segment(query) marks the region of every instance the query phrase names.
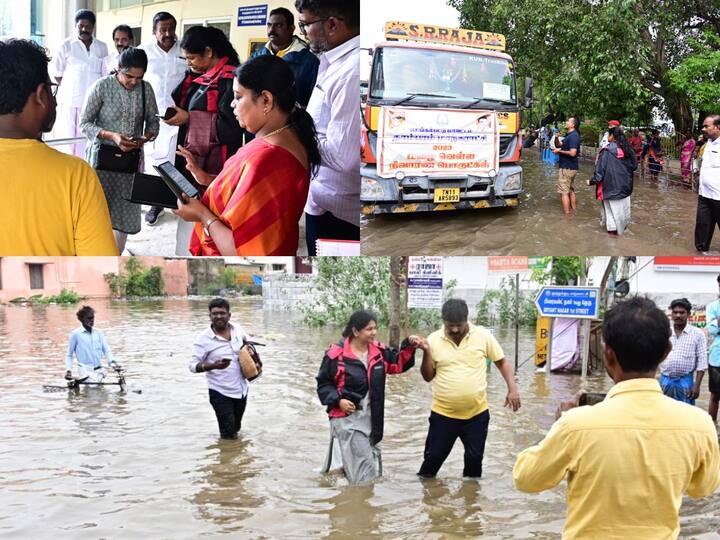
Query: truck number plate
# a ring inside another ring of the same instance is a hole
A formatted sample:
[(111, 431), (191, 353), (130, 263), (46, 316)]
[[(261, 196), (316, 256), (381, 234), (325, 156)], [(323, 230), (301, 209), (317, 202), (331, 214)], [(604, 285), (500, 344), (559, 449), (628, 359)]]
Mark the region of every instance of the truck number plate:
[(445, 203), (460, 202), (460, 188), (434, 188), (434, 203)]

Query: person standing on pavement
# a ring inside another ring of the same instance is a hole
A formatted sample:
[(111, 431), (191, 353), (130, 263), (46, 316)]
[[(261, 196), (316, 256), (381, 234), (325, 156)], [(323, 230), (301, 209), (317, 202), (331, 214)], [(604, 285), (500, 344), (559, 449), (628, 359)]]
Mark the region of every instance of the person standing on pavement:
[(360, 139), (352, 135), (360, 132), (359, 54), (360, 42), (360, 0), (296, 0), (295, 5), (299, 15), (299, 31), (306, 37), (313, 52), (321, 53), (317, 79), (307, 110), (315, 121), (322, 160), (319, 170), (311, 182), (309, 196), (305, 209), (307, 249), (310, 256), (316, 255), (316, 240), (321, 239), (359, 240), (360, 199)]
[[(65, 379), (95, 382), (101, 382), (106, 377), (106, 373), (102, 367), (101, 361), (104, 356), (109, 368), (118, 370), (122, 367), (115, 361), (103, 333), (99, 330), (94, 328), (95, 312), (93, 308), (85, 305), (75, 314), (82, 325), (70, 334), (66, 359), (66, 366)], [(77, 359), (76, 373), (73, 375), (73, 358)]]
[(709, 251), (714, 231), (716, 225), (720, 226), (720, 115), (714, 114), (705, 118), (702, 130), (707, 140), (704, 146), (699, 179), (699, 192), (695, 230), (695, 246), (698, 251), (703, 252)]
[(491, 360), (504, 378), (508, 390), (504, 405), (517, 412), (521, 405), (520, 397), (512, 369), (497, 341), (489, 331), (482, 327), (468, 323), (468, 307), (465, 301), (460, 299), (449, 299), (442, 306), (443, 327), (427, 337), (428, 346), (424, 348), (421, 373), (425, 382), (433, 381), (433, 397), (423, 460), (418, 475), (425, 478), (435, 477), (452, 449), (457, 438), (461, 439), (465, 449), (463, 476), (478, 478), (482, 477), (482, 464), (490, 417), (487, 399), (487, 359)]
[[(168, 108), (174, 107), (174, 102), (171, 94), (183, 80), (187, 69), (187, 65), (180, 48), (176, 33), (177, 21), (171, 13), (160, 11), (153, 16), (153, 40), (138, 47), (146, 52), (148, 59), (148, 68), (144, 78), (152, 87), (156, 98), (159, 114), (165, 115)], [(168, 161), (174, 164), (177, 146), (178, 128), (161, 121), (159, 134), (154, 141), (145, 145), (144, 150), (146, 172), (156, 174), (153, 166)], [(151, 207), (145, 215), (145, 222), (151, 226), (155, 226), (164, 211), (163, 207)], [(186, 244), (176, 246), (176, 255), (189, 255)]]
[(560, 195), (563, 211), (566, 215), (570, 214), (577, 208), (576, 196), (573, 184), (579, 168), (579, 156), (581, 144), (581, 138), (578, 130), (579, 126), (579, 118), (575, 116), (571, 116), (567, 121), (565, 125), (568, 132), (563, 141), (560, 149), (552, 149), (553, 153), (559, 155), (559, 175), (557, 189)]
[[(708, 366), (709, 390), (710, 394), (708, 411), (714, 423), (717, 423), (718, 407), (720, 400), (720, 291), (719, 289), (718, 299), (707, 305), (706, 312), (707, 327), (712, 340), (709, 353)], [(720, 275), (718, 275), (717, 280), (720, 290)]]
[(673, 322), (670, 340), (672, 349), (666, 358), (660, 365), (660, 384), (664, 394), (674, 399), (694, 405), (696, 399), (699, 395), (702, 379), (707, 368), (707, 340), (703, 331), (687, 323), (692, 307), (691, 303), (685, 298), (672, 300), (670, 307)]
[(287, 62), (294, 73), (297, 101), (303, 108), (307, 107), (317, 76), (319, 61), (315, 55), (310, 51), (306, 42), (294, 35), (295, 28), (293, 15), (288, 9), (282, 7), (271, 10), (268, 17), (267, 28), (268, 41), (265, 46), (254, 53), (252, 58), (264, 55), (273, 55), (281, 58)]
[[(242, 418), (246, 408), (249, 381), (244, 376), (238, 358), (248, 336), (240, 326), (230, 323), (231, 312), (229, 302), (222, 298), (215, 298), (209, 302), (208, 306), (211, 323), (210, 327), (200, 334), (194, 342), (192, 357), (188, 366), (192, 373), (205, 373), (208, 384), (209, 400), (214, 410), (222, 439), (236, 439), (241, 428)], [(256, 364), (260, 373), (262, 368)]]
[(122, 24), (115, 27), (112, 34), (114, 46), (103, 60), (102, 76), (106, 76), (114, 71), (118, 70), (118, 63), (120, 54), (126, 49), (133, 45), (133, 33), (131, 28), (128, 25)]
[(716, 429), (705, 412), (664, 396), (655, 377), (658, 366), (670, 351), (670, 329), (665, 315), (649, 298), (635, 297), (614, 305), (605, 315), (602, 331), (604, 367), (615, 384), (602, 402), (592, 406), (578, 406), (581, 394), (561, 404), (556, 414), (556, 421), (542, 441), (519, 454), (514, 465), (513, 476), (516, 488), (526, 493), (536, 493), (551, 489), (567, 478), (567, 513), (562, 538), (641, 539), (677, 538), (680, 532), (679, 511), (685, 493), (694, 498), (710, 496), (720, 487), (720, 453)]
[[(92, 37), (96, 21), (95, 13), (81, 8), (75, 15), (77, 36), (68, 38), (63, 41), (52, 62), (52, 72), (59, 85), (57, 96), (57, 124), (54, 134), (56, 138), (75, 138), (83, 136), (79, 127), (81, 112), (86, 95), (92, 84), (102, 76), (103, 61), (108, 55), (108, 45)], [(68, 146), (66, 151), (80, 158), (85, 158), (85, 140)]]

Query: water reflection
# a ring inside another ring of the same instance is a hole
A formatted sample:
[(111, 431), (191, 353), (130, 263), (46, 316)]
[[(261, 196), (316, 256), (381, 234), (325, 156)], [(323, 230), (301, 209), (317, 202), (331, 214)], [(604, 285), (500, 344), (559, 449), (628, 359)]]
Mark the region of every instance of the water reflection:
[[(170, 300), (149, 303), (93, 301), (98, 328), (103, 330), (116, 358), (126, 366), (129, 389), (142, 389), (142, 394), (121, 394), (116, 387), (86, 387), (77, 392), (43, 392), (42, 384), (63, 384), (64, 360), (68, 334), (77, 326), (76, 307), (27, 308), (8, 306), (0, 309), (0, 389), (3, 415), (0, 424), (0, 505), (8, 511), (0, 514), (0, 536), (24, 538), (62, 536), (84, 538), (142, 537), (159, 538), (193, 538), (231, 533), (238, 538), (558, 538), (565, 512), (564, 486), (535, 496), (516, 492), (510, 475), (516, 453), (540, 440), (553, 421), (556, 406), (580, 388), (579, 376), (537, 373), (531, 360), (522, 365), (518, 376), (523, 408), (516, 414), (503, 407), (506, 385), (497, 370), (491, 368), (487, 388), (491, 417), (481, 481), (462, 480), (463, 448), (458, 441), (435, 480), (418, 480), (433, 388), (422, 380), (418, 367), (387, 380), (385, 437), (382, 443), (383, 477), (368, 486), (347, 487), (344, 478), (319, 473), (329, 439), (327, 414), (316, 398), (315, 378), (324, 349), (337, 338), (338, 329), (307, 329), (291, 313), (263, 312), (258, 299), (239, 299), (231, 302), (234, 321), (267, 346), (262, 349), (264, 376), (252, 383), (240, 439), (220, 442), (204, 376), (187, 371), (193, 340), (208, 324), (206, 300)], [(720, 495), (700, 501), (685, 501), (682, 508), (683, 535), (699, 537), (720, 529)], [(520, 359), (532, 356), (535, 332), (525, 330), (520, 334)], [(587, 389), (604, 393), (611, 384), (603, 372), (588, 377)], [(515, 334), (497, 328), (495, 334), (511, 356)], [(697, 405), (708, 406), (705, 392)]]
[[(592, 162), (582, 161), (575, 183), (578, 194), (578, 207), (575, 215), (564, 217), (556, 190), (557, 168), (542, 162), (536, 152), (525, 152), (523, 158), (526, 191), (517, 209), (487, 209), (479, 211), (448, 211), (378, 216), (362, 225), (362, 251), (364, 255), (414, 255), (420, 253), (428, 255), (502, 255), (506, 254), (585, 255), (623, 255), (629, 253), (640, 255), (655, 255), (660, 244), (666, 255), (695, 254), (693, 236), (694, 219), (698, 195), (678, 186), (636, 179), (632, 199), (632, 222), (627, 233), (619, 237), (610, 237), (600, 224), (599, 202), (595, 199), (594, 190), (585, 184), (593, 173)], [(717, 240), (713, 249), (720, 249)]]

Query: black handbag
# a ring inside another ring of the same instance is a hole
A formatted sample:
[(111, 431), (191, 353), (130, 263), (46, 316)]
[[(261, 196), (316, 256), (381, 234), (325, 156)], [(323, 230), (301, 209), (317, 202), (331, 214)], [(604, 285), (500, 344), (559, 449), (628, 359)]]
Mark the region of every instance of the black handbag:
[[(141, 158), (141, 149), (132, 150), (128, 152), (124, 152), (117, 146), (105, 144), (100, 144), (98, 149), (96, 170), (126, 173), (132, 174), (138, 172)], [(144, 81), (141, 81), (142, 101), (142, 130), (144, 134), (145, 120), (145, 90)]]

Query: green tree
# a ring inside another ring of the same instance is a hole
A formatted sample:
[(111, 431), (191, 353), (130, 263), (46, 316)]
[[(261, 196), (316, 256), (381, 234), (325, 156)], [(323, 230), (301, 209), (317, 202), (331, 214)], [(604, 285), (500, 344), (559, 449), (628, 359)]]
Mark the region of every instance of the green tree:
[(587, 270), (589, 263), (589, 258), (574, 256), (560, 256), (556, 257), (544, 257), (540, 259), (540, 268), (533, 270), (531, 276), (532, 280), (543, 285), (569, 285), (571, 282), (576, 284), (587, 276)]
[(449, 4), (459, 10), (462, 26), (503, 33), (507, 36), (508, 50), (519, 64), (531, 72), (550, 110), (606, 119), (613, 116), (629, 123), (649, 121), (653, 106), (659, 106), (671, 117), (678, 131), (683, 131), (692, 125), (692, 113), (689, 91), (673, 81), (671, 73), (691, 55), (693, 39), (711, 45), (711, 41), (704, 38), (706, 32), (718, 33), (720, 29), (720, 2), (704, 0), (597, 0), (448, 0)]
[(103, 276), (110, 289), (113, 296), (121, 297), (125, 296), (132, 297), (164, 296), (164, 284), (161, 267), (153, 266), (149, 268), (145, 268), (141, 261), (134, 257), (130, 257), (125, 264), (125, 273), (112, 273), (104, 274)]

